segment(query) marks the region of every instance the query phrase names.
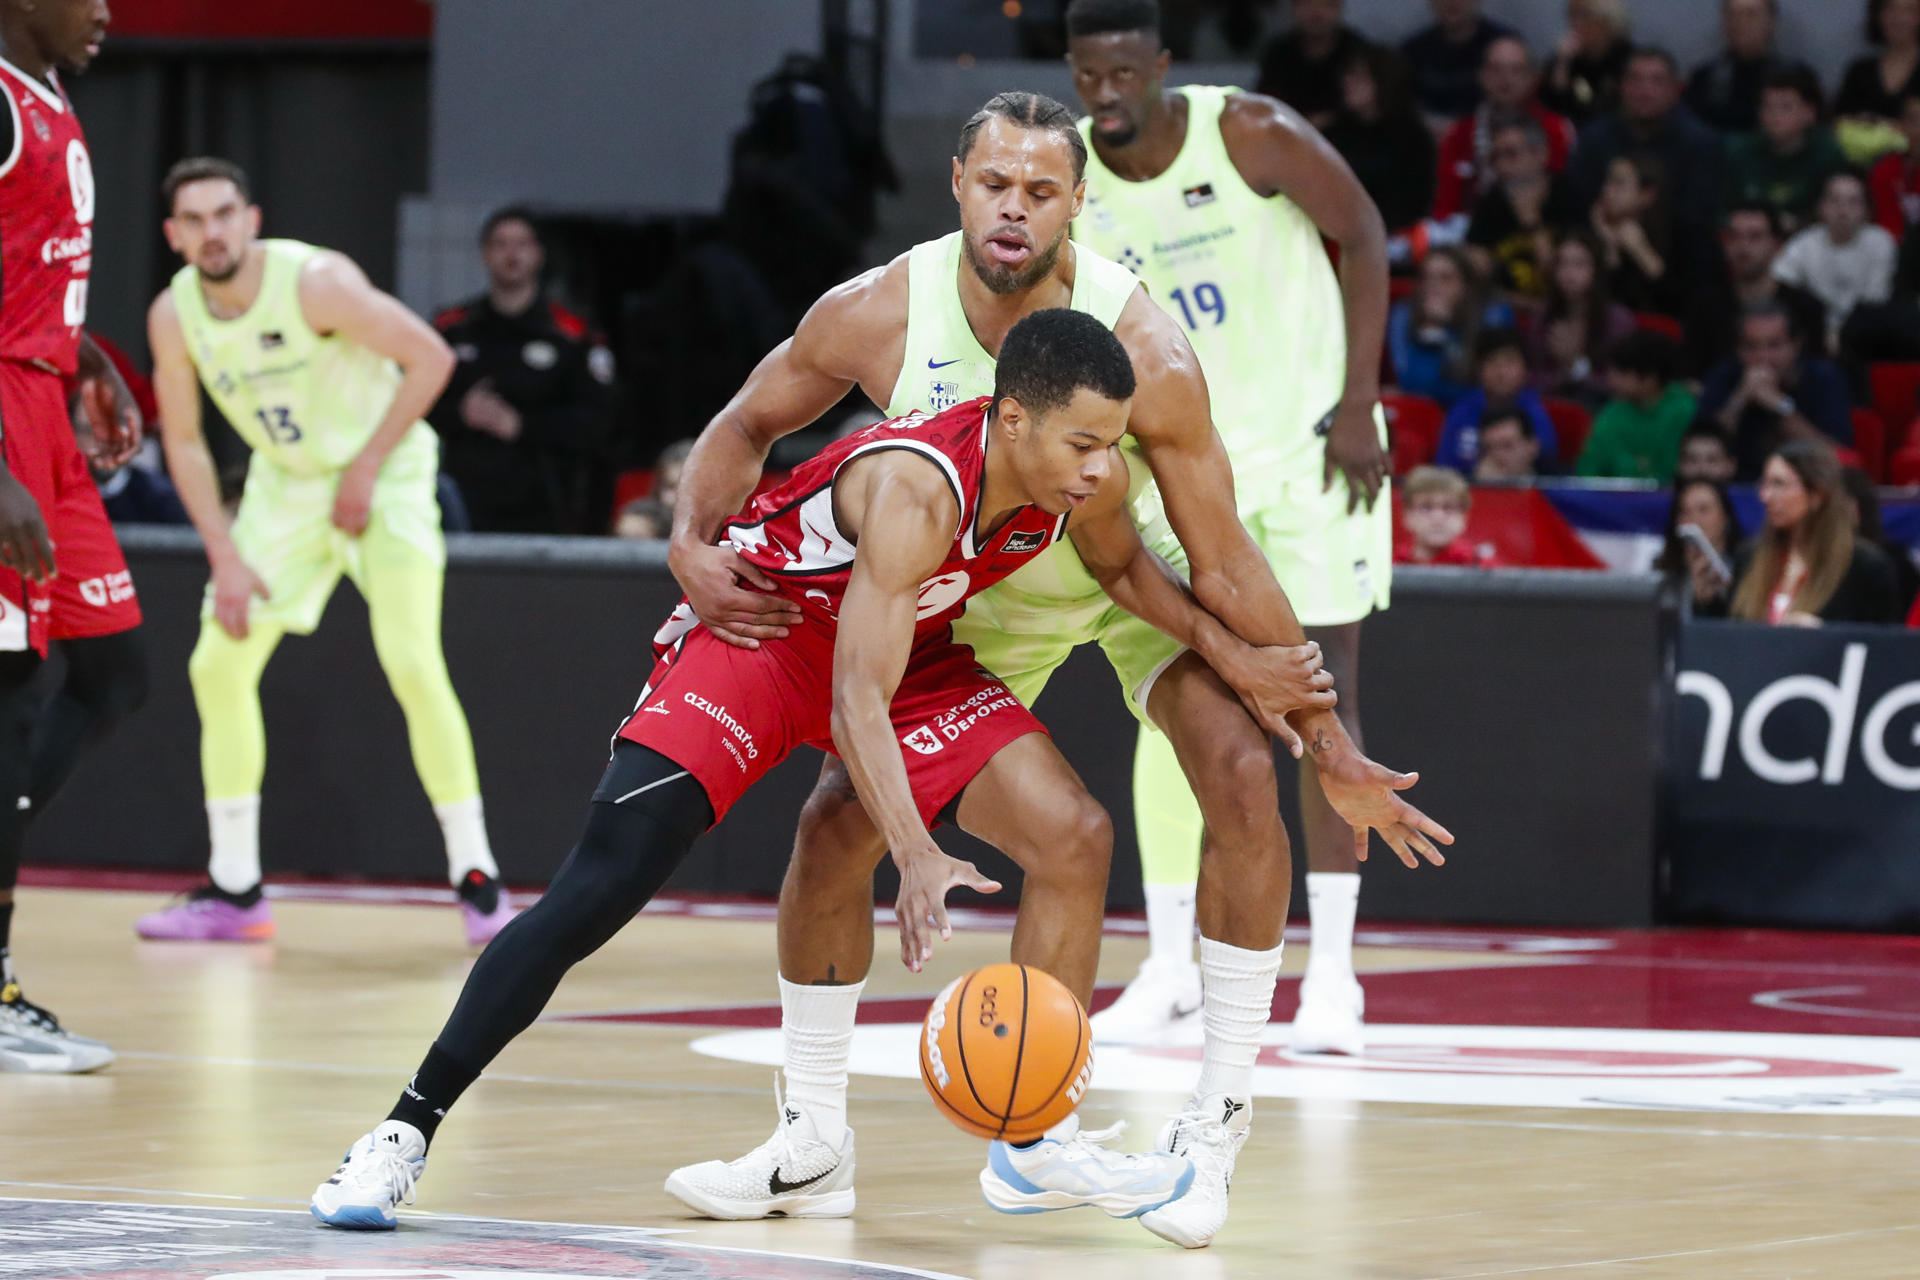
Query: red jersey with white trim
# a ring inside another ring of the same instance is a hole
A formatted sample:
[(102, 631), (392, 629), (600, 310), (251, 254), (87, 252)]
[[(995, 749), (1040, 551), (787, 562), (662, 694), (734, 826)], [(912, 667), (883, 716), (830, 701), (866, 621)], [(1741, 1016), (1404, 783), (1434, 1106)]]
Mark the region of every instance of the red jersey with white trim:
[[(937, 464), (952, 488), (960, 511), (952, 548), (942, 565), (920, 587), (915, 640), (941, 632), (960, 614), (966, 600), (1009, 575), (1060, 537), (1067, 518), (1030, 505), (1020, 508), (983, 545), (975, 546), (978, 505), (983, 484), (991, 397), (981, 397), (935, 415), (916, 413), (872, 425), (834, 444), (796, 469), (785, 483), (755, 498), (741, 515), (727, 526), (726, 537), (745, 558), (779, 583), (779, 594), (795, 601), (812, 618), (835, 622), (857, 556), (855, 541), (836, 527), (832, 489), (840, 471), (855, 459), (886, 450), (909, 450)], [(867, 537), (886, 537), (882, 528), (866, 530)]]
[(94, 178), (86, 142), (72, 106), (58, 82), (39, 81), (0, 58), (0, 88), (12, 127), (11, 149), (0, 160), (0, 358), (36, 363), (70, 377), (76, 370), (80, 336), (86, 315), (95, 204)]

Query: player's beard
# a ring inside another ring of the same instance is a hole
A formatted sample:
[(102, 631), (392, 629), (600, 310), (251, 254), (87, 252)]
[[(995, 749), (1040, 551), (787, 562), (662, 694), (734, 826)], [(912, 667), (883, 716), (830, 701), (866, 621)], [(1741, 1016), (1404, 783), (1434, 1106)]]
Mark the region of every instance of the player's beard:
[(1045, 249), (1035, 252), (1024, 268), (1017, 269), (994, 262), (983, 255), (971, 237), (962, 237), (968, 260), (977, 277), (989, 291), (999, 296), (1006, 296), (1027, 291), (1051, 274), (1056, 266), (1062, 245), (1067, 237), (1067, 228), (1063, 227)]
[(239, 272), (245, 261), (245, 253), (240, 253), (229, 258), (224, 268), (218, 271), (210, 270), (202, 263), (195, 264), (199, 274), (204, 280), (217, 284), (223, 284), (233, 279)]

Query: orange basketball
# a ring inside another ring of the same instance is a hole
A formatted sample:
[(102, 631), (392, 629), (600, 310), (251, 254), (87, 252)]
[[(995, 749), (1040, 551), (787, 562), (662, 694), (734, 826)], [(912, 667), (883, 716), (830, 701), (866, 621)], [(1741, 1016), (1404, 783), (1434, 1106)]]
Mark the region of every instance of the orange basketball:
[(921, 1079), (941, 1112), (959, 1128), (976, 1136), (1018, 1143), (1033, 1141), (1067, 1117), (1083, 1098), (1091, 1075), (1091, 1036), (1087, 1016), (1075, 997), (1057, 980), (1036, 968), (1008, 963), (983, 967), (955, 980), (936, 998), (925, 1019), (920, 1052)]

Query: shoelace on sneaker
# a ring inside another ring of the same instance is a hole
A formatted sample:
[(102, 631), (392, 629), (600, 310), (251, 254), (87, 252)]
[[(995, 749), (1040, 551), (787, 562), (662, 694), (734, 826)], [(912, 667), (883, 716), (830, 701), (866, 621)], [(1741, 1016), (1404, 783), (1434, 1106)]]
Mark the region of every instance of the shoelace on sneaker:
[(58, 1020), (52, 1013), (28, 1001), (14, 986), (13, 998), (0, 1003), (0, 1007), (31, 1028), (50, 1034), (59, 1034), (61, 1030)]
[(777, 1121), (775, 1132), (759, 1150), (774, 1155), (774, 1172), (791, 1171), (797, 1156), (792, 1130), (794, 1126), (789, 1121), (781, 1075), (776, 1070), (774, 1080)]
[(1225, 1178), (1230, 1177), (1237, 1150), (1236, 1136), (1211, 1112), (1191, 1110), (1178, 1113), (1172, 1118), (1174, 1126), (1168, 1148), (1174, 1154), (1185, 1156), (1193, 1163), (1197, 1175), (1215, 1175)]
[(345, 1171), (353, 1181), (375, 1186), (390, 1199), (413, 1205), (415, 1198), (416, 1177), (411, 1162), (394, 1152), (374, 1149), (361, 1158), (367, 1162), (358, 1169), (354, 1167), (361, 1162), (349, 1159)]
[(1105, 1167), (1113, 1167), (1124, 1164), (1132, 1158), (1131, 1153), (1113, 1151), (1106, 1145), (1122, 1137), (1128, 1126), (1127, 1121), (1121, 1120), (1110, 1126), (1096, 1130), (1080, 1130), (1065, 1146), (1078, 1147)]

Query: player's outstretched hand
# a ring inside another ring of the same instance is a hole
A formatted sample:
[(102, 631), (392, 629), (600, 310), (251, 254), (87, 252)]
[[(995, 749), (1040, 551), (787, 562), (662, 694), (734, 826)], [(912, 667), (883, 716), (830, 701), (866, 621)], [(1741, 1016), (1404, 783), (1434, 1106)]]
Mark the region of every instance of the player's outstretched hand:
[(1370, 512), (1390, 471), (1389, 458), (1381, 445), (1371, 406), (1343, 405), (1334, 411), (1333, 422), (1327, 434), (1323, 475), (1323, 491), (1331, 488), (1336, 473), (1344, 475), (1349, 483), (1348, 514), (1353, 514), (1363, 503)]
[(1325, 671), (1321, 647), (1314, 641), (1298, 646), (1245, 647), (1223, 665), (1232, 669), (1219, 672), (1257, 721), (1284, 744), (1296, 759), (1303, 755), (1302, 740), (1285, 718), (1289, 712), (1302, 709), (1332, 709), (1337, 703), (1332, 673)]
[(787, 636), (789, 627), (801, 624), (801, 611), (790, 601), (774, 594), (776, 583), (729, 546), (717, 545), (683, 549), (677, 546), (670, 553), (669, 566), (697, 616), (713, 635), (729, 644), (746, 649), (758, 649), (761, 641)]
[(952, 937), (945, 899), (949, 890), (963, 885), (982, 893), (996, 893), (1002, 885), (984, 876), (973, 864), (948, 856), (928, 836), (919, 848), (892, 852), (902, 881), (896, 903), (903, 965), (917, 974), (932, 955), (934, 935), (945, 941)]
[(43, 582), (55, 576), (54, 546), (37, 503), (31, 494), (9, 473), (0, 468), (0, 564), (35, 582)]
[(252, 598), (256, 595), (263, 599), (271, 599), (271, 595), (264, 581), (241, 560), (236, 557), (215, 563), (213, 570), (214, 604), (215, 620), (229, 636), (236, 640), (245, 640), (249, 633), (249, 616)]
[(1396, 794), (1413, 786), (1419, 779), (1418, 773), (1400, 774), (1355, 752), (1331, 759), (1322, 756), (1316, 760), (1323, 793), (1334, 810), (1354, 829), (1356, 858), (1366, 860), (1369, 829), (1377, 831), (1407, 867), (1418, 868), (1421, 858), (1436, 866), (1445, 864), (1437, 845), (1452, 845), (1454, 835)]
[(116, 469), (129, 461), (140, 448), (144, 432), (144, 417), (123, 380), (98, 377), (84, 377), (79, 383), (79, 403), (92, 437), (88, 455), (92, 462), (103, 469)]

